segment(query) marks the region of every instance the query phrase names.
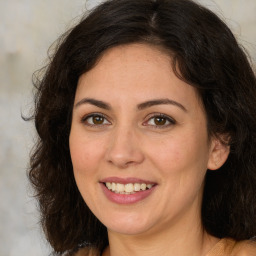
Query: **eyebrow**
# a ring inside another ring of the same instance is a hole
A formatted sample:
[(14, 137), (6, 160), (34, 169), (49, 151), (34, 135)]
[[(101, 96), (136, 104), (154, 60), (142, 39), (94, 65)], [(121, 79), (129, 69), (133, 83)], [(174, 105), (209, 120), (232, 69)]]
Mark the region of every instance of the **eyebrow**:
[[(138, 104), (137, 107), (138, 110), (142, 110), (153, 106), (160, 105), (173, 105), (178, 107), (184, 111), (187, 112), (187, 110), (183, 105), (176, 101), (166, 98), (164, 99), (159, 99), (151, 100)], [(76, 108), (84, 104), (90, 104), (106, 110), (110, 110), (112, 109), (110, 105), (107, 103), (100, 100), (98, 100), (90, 98), (83, 98), (83, 99), (76, 103), (74, 107)]]
[(75, 104), (75, 108), (79, 107), (81, 105), (86, 104), (90, 104), (106, 110), (111, 110), (111, 106), (109, 104), (102, 101), (90, 98), (84, 98)]
[(168, 99), (169, 98), (164, 98), (166, 99), (159, 99), (147, 101), (142, 103), (137, 106), (139, 110), (142, 110), (149, 107), (157, 105), (173, 105), (178, 107), (184, 111), (187, 112), (187, 109), (180, 103), (176, 101)]

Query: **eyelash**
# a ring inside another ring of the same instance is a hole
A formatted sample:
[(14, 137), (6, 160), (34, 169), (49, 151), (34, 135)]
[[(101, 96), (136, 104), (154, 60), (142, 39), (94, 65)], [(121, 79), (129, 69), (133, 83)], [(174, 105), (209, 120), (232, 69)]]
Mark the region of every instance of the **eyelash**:
[[(99, 113), (94, 113), (87, 115), (82, 118), (81, 121), (84, 124), (88, 126), (95, 127), (100, 127), (111, 124), (108, 120), (107, 116), (103, 115), (105, 114)], [(105, 122), (106, 119), (109, 124), (92, 124), (88, 123), (88, 119), (91, 118), (96, 118), (94, 117), (99, 117), (103, 119), (104, 121), (102, 122)]]
[[(151, 114), (149, 118), (141, 125), (146, 126), (151, 126), (152, 128), (159, 129), (163, 129), (165, 128), (176, 124), (176, 121), (172, 118), (164, 114), (158, 113), (153, 113), (155, 114)], [(108, 121), (108, 117), (101, 113), (93, 113), (83, 117), (81, 120), (82, 123), (88, 126), (95, 127), (100, 127), (108, 125), (112, 124), (110, 123), (112, 122)], [(88, 123), (88, 121), (90, 118), (94, 118), (97, 117), (104, 119), (103, 120), (104, 123), (107, 119), (108, 124), (101, 123), (103, 124), (92, 124)], [(155, 124), (155, 125), (148, 124), (150, 120), (156, 119), (157, 118), (163, 119), (165, 122), (169, 122), (168, 124), (158, 125)]]
[[(154, 113), (144, 122), (143, 123), (144, 126), (148, 125), (152, 127), (152, 128), (159, 129), (163, 129), (171, 126), (176, 124), (176, 121), (172, 118), (164, 114), (158, 113)], [(154, 119), (157, 118), (163, 119), (168, 122), (170, 123), (168, 124), (158, 125), (154, 124), (156, 125), (145, 124), (145, 123), (149, 123), (149, 121)]]

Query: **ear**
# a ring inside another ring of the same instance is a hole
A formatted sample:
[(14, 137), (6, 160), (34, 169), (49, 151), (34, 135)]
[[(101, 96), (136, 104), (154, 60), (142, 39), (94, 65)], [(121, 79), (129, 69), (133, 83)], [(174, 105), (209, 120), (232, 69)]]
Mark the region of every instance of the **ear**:
[(211, 141), (209, 156), (207, 168), (210, 170), (214, 170), (218, 169), (224, 164), (228, 157), (230, 151), (230, 147), (228, 144), (229, 139), (227, 139), (227, 136), (218, 136), (218, 138), (216, 137), (212, 138)]

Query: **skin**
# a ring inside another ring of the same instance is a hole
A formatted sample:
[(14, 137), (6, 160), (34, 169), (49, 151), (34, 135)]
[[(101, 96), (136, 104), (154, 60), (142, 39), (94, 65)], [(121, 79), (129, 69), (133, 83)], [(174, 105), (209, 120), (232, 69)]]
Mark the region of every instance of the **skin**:
[[(75, 97), (70, 138), (70, 151), (77, 185), (86, 203), (95, 215), (108, 228), (109, 242), (110, 246), (105, 250), (103, 255), (115, 256), (120, 255), (153, 255), (177, 255), (182, 256), (205, 255), (219, 240), (207, 234), (202, 227), (200, 215), (204, 180), (207, 169), (215, 170), (225, 162), (228, 156), (229, 148), (221, 144), (219, 140), (208, 136), (205, 113), (200, 100), (194, 88), (177, 78), (171, 69), (171, 58), (164, 52), (152, 46), (141, 44), (133, 44), (111, 48), (105, 53), (94, 68), (80, 77)], [(113, 176), (123, 178), (132, 177), (152, 181), (157, 185), (149, 197), (137, 203), (126, 205), (117, 204), (108, 200), (102, 190), (100, 183), (102, 179)], [(167, 104), (160, 104), (154, 105), (144, 104), (144, 108), (138, 108), (139, 104), (158, 99), (172, 100)], [(103, 102), (108, 105), (109, 109), (92, 101), (88, 102), (88, 98)], [(99, 122), (91, 117), (92, 113), (104, 115), (98, 117)]]

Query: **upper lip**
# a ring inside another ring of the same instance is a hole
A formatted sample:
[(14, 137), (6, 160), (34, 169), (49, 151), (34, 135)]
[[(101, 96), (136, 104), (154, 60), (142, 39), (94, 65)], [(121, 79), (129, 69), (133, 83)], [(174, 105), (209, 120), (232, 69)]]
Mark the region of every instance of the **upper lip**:
[(133, 177), (122, 178), (118, 177), (109, 177), (105, 178), (99, 181), (102, 183), (110, 182), (123, 184), (134, 183), (132, 184), (137, 183), (154, 184), (156, 184), (156, 182), (154, 182), (147, 180), (142, 179)]

